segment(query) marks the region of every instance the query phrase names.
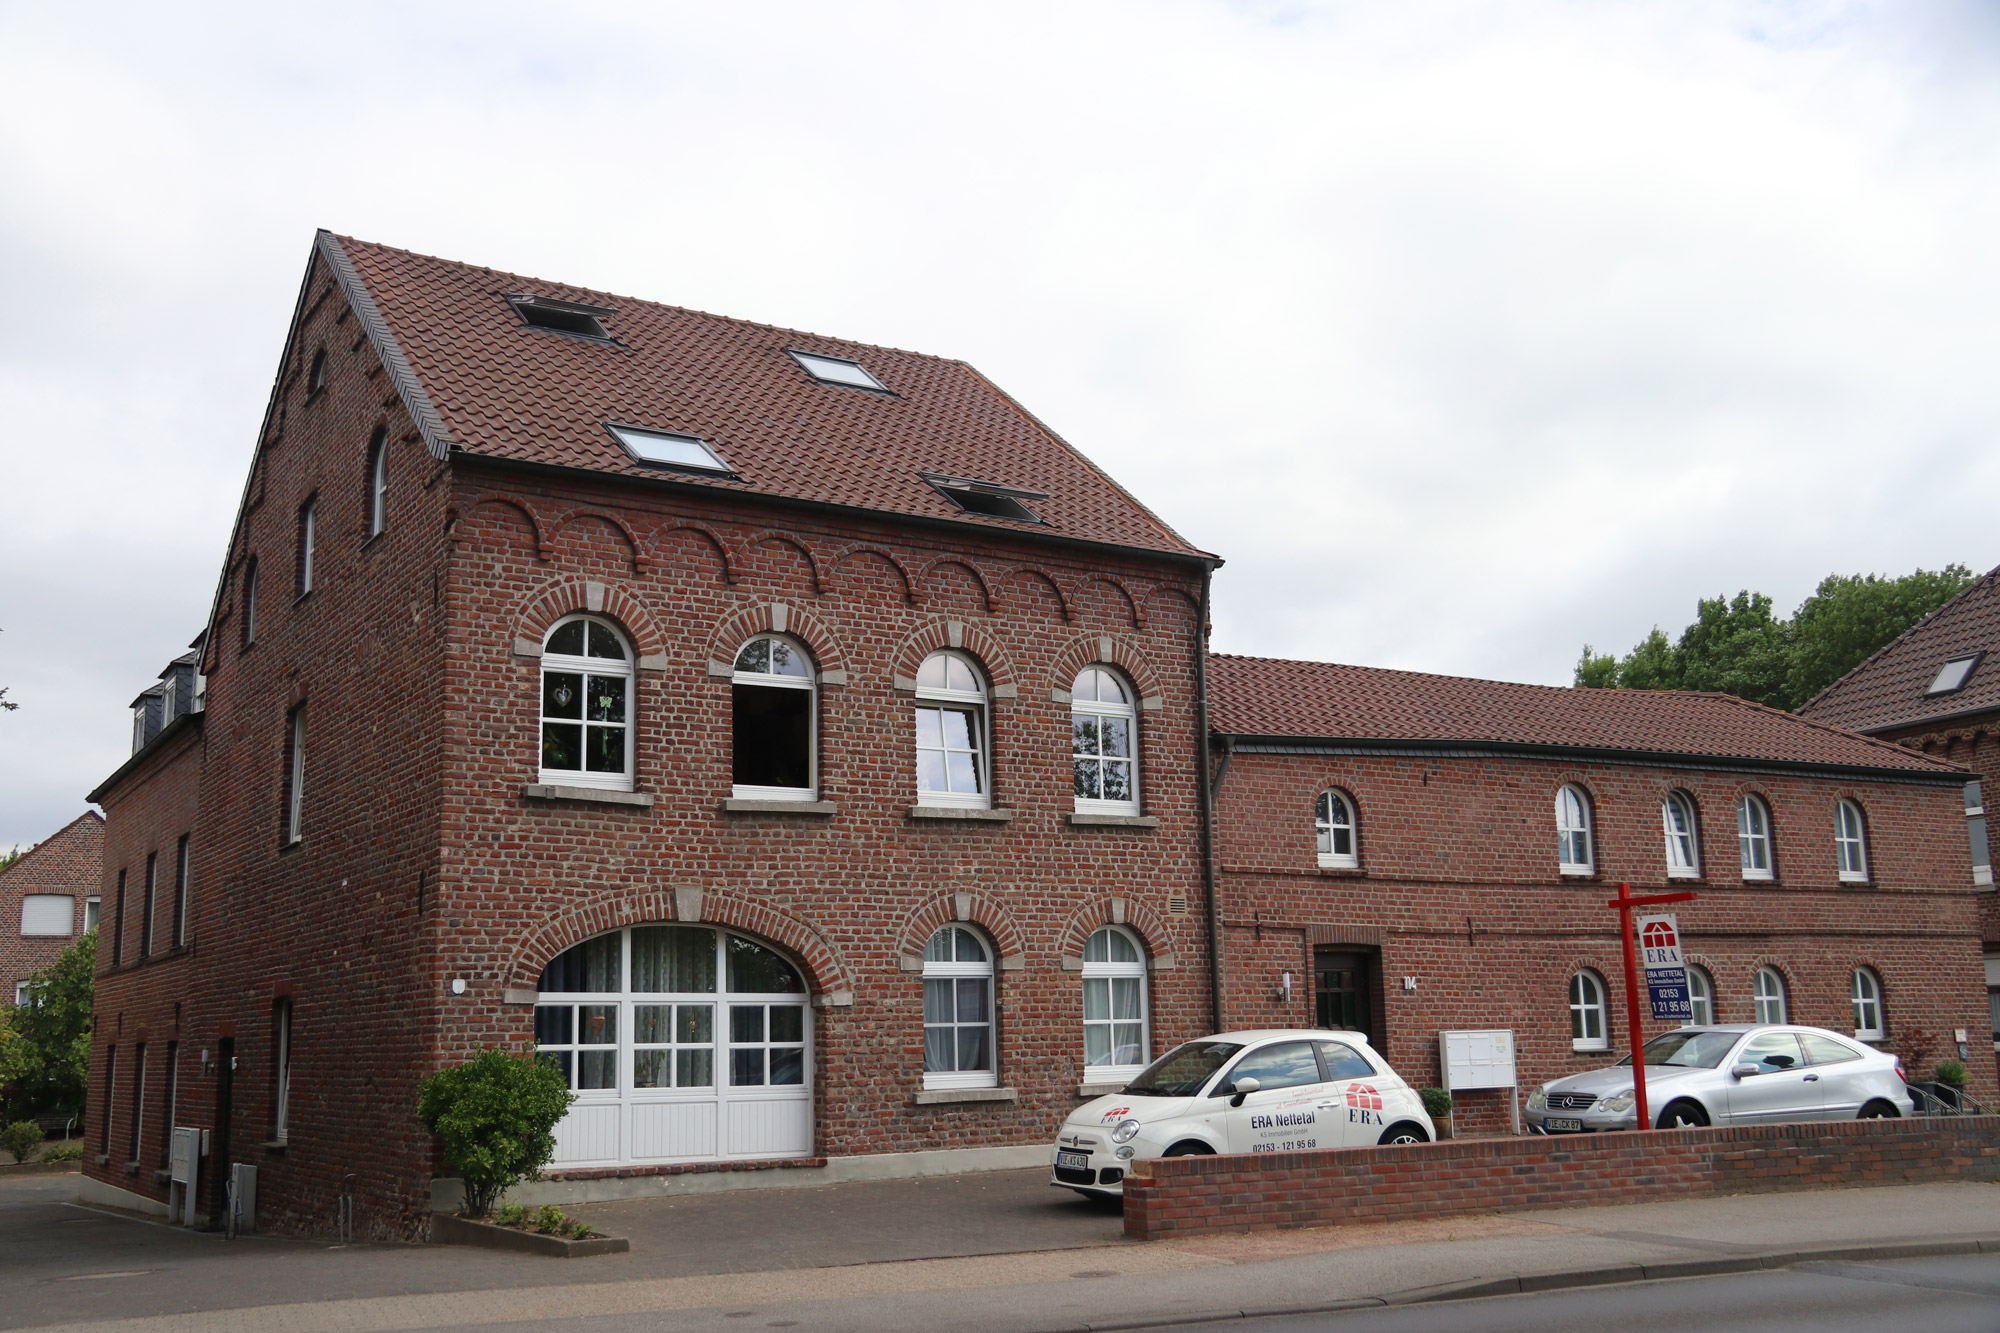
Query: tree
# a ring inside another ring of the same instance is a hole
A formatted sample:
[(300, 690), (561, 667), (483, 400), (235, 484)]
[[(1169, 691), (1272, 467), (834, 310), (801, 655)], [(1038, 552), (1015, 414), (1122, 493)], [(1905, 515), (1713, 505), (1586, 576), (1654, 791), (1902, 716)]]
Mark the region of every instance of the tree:
[(49, 969), (30, 978), (29, 1002), (15, 1007), (6, 1017), (6, 1038), (0, 1038), (0, 1086), (8, 1090), (9, 1114), (23, 1117), (49, 1112), (82, 1112), (87, 1084), (96, 953), (96, 931), (79, 936)]
[(555, 1153), (554, 1129), (574, 1099), (562, 1068), (526, 1053), (495, 1046), (463, 1064), (442, 1069), (425, 1081), (420, 1091), (418, 1115), (425, 1128), (439, 1139), (445, 1169), (457, 1173), (465, 1190), (465, 1216), (488, 1216), (500, 1195), (519, 1181), (534, 1178)]
[(1919, 570), (1899, 578), (1828, 575), (1794, 615), (1797, 639), (1788, 680), (1789, 693), (1801, 705), (1968, 587), (1975, 579), (1966, 566), (1953, 564), (1934, 572)]

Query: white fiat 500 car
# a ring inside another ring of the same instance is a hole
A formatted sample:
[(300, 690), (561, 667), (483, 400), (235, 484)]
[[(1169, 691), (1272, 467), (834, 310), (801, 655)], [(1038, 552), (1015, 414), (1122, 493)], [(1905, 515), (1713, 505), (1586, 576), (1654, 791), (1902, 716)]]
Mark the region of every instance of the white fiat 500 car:
[(1419, 1098), (1358, 1032), (1315, 1030), (1237, 1031), (1187, 1042), (1166, 1053), (1114, 1095), (1097, 1098), (1074, 1111), (1060, 1129), (1055, 1147), (1052, 1184), (1092, 1196), (1119, 1197), (1131, 1160), (1199, 1154), (1268, 1152), (1428, 1142), (1436, 1131)]
[[(1795, 1025), (1718, 1025), (1684, 1028), (1655, 1037), (1644, 1045), (1648, 1102), (1656, 1128), (1670, 1128), (1899, 1117), (1913, 1113), (1899, 1058), (1829, 1030)], [(1530, 1132), (1549, 1134), (1628, 1130), (1636, 1127), (1634, 1080), (1629, 1056), (1616, 1065), (1550, 1082), (1529, 1095), (1524, 1115)]]

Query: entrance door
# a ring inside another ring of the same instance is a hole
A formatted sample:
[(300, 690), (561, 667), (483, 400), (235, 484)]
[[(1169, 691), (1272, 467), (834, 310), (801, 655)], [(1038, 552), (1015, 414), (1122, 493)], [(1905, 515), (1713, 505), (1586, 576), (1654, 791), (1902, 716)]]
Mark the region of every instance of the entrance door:
[(1316, 1026), (1330, 1030), (1353, 1031), (1365, 1034), (1371, 1045), (1381, 1048), (1375, 1019), (1376, 959), (1371, 951), (1322, 948), (1315, 949)]

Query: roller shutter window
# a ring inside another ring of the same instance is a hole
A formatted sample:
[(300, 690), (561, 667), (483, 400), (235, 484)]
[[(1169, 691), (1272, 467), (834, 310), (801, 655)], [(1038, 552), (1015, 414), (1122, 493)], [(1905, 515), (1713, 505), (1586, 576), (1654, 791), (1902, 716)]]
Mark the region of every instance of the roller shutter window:
[(74, 897), (67, 895), (26, 895), (22, 903), (20, 934), (24, 936), (71, 936), (74, 932)]

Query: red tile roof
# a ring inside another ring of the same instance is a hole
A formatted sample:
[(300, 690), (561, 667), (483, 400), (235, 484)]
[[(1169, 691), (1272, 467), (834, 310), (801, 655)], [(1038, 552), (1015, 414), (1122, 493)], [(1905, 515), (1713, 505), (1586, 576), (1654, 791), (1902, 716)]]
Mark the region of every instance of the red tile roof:
[(1723, 694), (1551, 687), (1304, 661), (1217, 655), (1210, 657), (1212, 727), (1220, 733), (1300, 739), (1542, 747), (1788, 764), (1898, 770), (1943, 776), (1959, 770), (1899, 746), (1877, 741)]
[[(675, 481), (730, 493), (803, 500), (1177, 554), (1199, 553), (1170, 527), (963, 361), (834, 339), (488, 269), (320, 233), (320, 250), (349, 284), (358, 279), (435, 414), (413, 410), (433, 439), (473, 455)], [(633, 461), (604, 427), (609, 422), (701, 437), (735, 469), (741, 480), (657, 470)], [(1047, 523), (1033, 526), (964, 512), (920, 477), (925, 472), (1042, 492), (1049, 498), (1026, 501)], [(619, 346), (527, 328), (504, 297), (524, 294), (610, 308), (602, 322)], [(860, 362), (892, 392), (884, 393), (820, 383), (785, 353), (788, 348)], [(385, 357), (395, 378), (404, 374), (393, 353)]]
[[(1996, 568), (1801, 707), (1801, 714), (1822, 722), (1865, 731), (1887, 730), (1931, 719), (2000, 709), (2000, 568)], [(1955, 693), (1933, 696), (1924, 694), (1946, 661), (1982, 650), (1985, 655), (1963, 687)]]

